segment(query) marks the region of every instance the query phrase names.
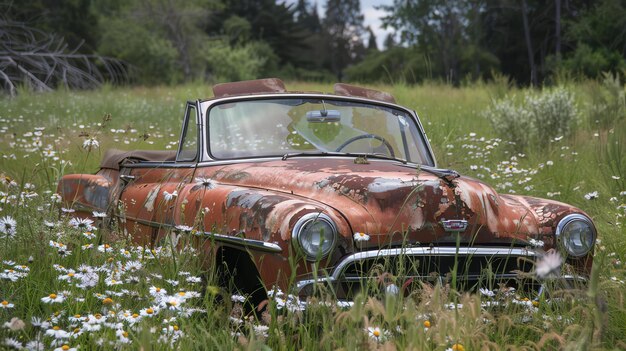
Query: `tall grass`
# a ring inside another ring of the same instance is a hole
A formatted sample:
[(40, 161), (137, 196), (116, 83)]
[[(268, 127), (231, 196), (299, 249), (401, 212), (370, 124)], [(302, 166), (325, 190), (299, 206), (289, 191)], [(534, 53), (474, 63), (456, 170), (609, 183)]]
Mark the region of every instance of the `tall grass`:
[[(484, 84), (459, 88), (435, 84), (411, 87), (399, 85), (374, 87), (392, 92), (399, 103), (418, 111), (441, 167), (449, 167), (493, 185), (500, 193), (515, 193), (555, 199), (583, 208), (594, 220), (599, 232), (592, 283), (582, 291), (561, 291), (542, 299), (504, 289), (494, 289), (489, 293), (458, 293), (445, 284), (425, 284), (408, 298), (384, 293), (384, 285), (368, 283), (350, 306), (338, 305), (331, 293), (323, 290), (307, 303), (276, 291), (264, 313), (255, 317), (246, 314), (240, 299), (220, 288), (194, 249), (174, 250), (168, 245), (153, 251), (134, 247), (126, 237), (104, 229), (90, 228), (93, 235), (71, 223), (72, 213), (59, 212), (54, 194), (57, 181), (64, 173), (96, 172), (102, 154), (107, 148), (148, 149), (176, 148), (185, 100), (210, 97), (210, 87), (200, 85), (146, 88), (104, 88), (98, 91), (33, 94), (23, 91), (17, 98), (1, 100), (0, 117), (0, 218), (15, 218), (17, 230), (14, 236), (0, 236), (0, 301), (8, 302), (0, 311), (0, 343), (12, 342), (26, 346), (27, 342), (41, 341), (45, 349), (79, 346), (83, 349), (139, 348), (148, 349), (332, 349), (532, 349), (626, 349), (626, 312), (624, 301), (626, 247), (623, 242), (626, 207), (626, 126), (623, 122), (615, 81), (601, 99), (586, 93), (602, 87), (602, 83), (588, 82), (566, 85), (578, 108), (579, 120), (571, 134), (522, 151), (509, 147), (511, 142), (495, 131), (485, 114), (494, 100), (512, 94), (507, 83), (494, 86)], [(292, 82), (288, 88), (300, 91), (331, 91), (331, 86)], [(158, 287), (170, 297), (185, 291), (178, 307), (158, 299)], [(66, 297), (65, 301), (50, 304), (41, 300), (53, 294)], [(45, 333), (55, 327), (70, 334), (58, 339)], [(89, 138), (95, 138), (100, 146), (82, 147)], [(618, 111), (604, 116), (598, 124), (598, 111)]]

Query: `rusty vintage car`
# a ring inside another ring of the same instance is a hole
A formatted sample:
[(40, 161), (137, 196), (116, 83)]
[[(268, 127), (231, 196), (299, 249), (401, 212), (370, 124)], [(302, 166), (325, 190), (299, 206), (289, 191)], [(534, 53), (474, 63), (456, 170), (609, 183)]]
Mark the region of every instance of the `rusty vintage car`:
[(177, 152), (108, 150), (96, 175), (74, 174), (64, 176), (57, 187), (66, 206), (73, 206), (81, 216), (90, 217), (93, 211), (104, 211), (140, 245), (155, 245), (174, 233), (202, 238), (201, 250), (220, 271), (231, 278), (235, 288), (259, 302), (273, 286), (306, 297), (324, 288), (340, 299), (351, 299), (368, 281), (407, 290), (418, 281), (453, 283), (458, 290), (501, 284), (540, 288), (545, 280), (535, 278), (533, 265), (549, 251), (558, 251), (564, 260), (560, 278), (575, 281), (589, 275), (597, 231), (585, 212), (563, 203), (525, 196), (502, 195), (483, 182), (437, 167), (435, 157), (416, 112), (396, 104), (391, 94), (344, 84), (335, 84), (333, 94), (288, 91), (278, 78), (215, 85), (213, 98), (187, 103)]

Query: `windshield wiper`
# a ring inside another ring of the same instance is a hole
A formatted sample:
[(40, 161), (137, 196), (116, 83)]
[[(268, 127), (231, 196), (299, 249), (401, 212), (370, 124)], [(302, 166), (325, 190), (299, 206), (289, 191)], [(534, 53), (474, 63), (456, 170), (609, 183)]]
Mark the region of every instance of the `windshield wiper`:
[(308, 152), (288, 153), (283, 155), (282, 160), (285, 160), (292, 157), (309, 156), (336, 156), (359, 157), (379, 159), (392, 160), (407, 164), (407, 160), (386, 155), (382, 154), (374, 153), (354, 153), (334, 152), (321, 151), (317, 152)]

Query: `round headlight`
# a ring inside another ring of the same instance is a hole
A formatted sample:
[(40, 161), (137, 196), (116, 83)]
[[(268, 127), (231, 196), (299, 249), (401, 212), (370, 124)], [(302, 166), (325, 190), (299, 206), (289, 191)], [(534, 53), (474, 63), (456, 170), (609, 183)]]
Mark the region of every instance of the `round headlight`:
[(294, 227), (292, 234), (294, 245), (303, 252), (308, 260), (314, 260), (326, 257), (332, 250), (335, 244), (337, 236), (337, 231), (334, 223), (327, 215), (318, 213), (309, 213), (298, 220)]
[(558, 224), (556, 230), (556, 235), (561, 244), (568, 254), (575, 257), (580, 257), (586, 254), (592, 249), (596, 239), (596, 230), (591, 220), (584, 216), (579, 214), (571, 214), (564, 217)]

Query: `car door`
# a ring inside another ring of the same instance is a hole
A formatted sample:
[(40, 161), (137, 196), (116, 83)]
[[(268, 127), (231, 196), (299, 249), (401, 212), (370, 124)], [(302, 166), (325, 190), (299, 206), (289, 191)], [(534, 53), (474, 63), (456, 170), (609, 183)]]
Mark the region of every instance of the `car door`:
[(175, 160), (162, 161), (158, 160), (143, 160), (139, 162), (124, 165), (126, 176), (128, 183), (122, 192), (120, 200), (123, 227), (132, 238), (135, 243), (142, 245), (151, 245), (160, 241), (178, 221), (173, 216), (176, 207), (184, 205), (185, 199), (179, 195), (181, 189), (192, 180), (200, 156), (200, 121), (197, 102), (187, 102), (184, 118)]

